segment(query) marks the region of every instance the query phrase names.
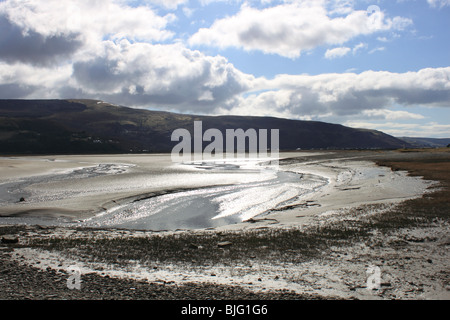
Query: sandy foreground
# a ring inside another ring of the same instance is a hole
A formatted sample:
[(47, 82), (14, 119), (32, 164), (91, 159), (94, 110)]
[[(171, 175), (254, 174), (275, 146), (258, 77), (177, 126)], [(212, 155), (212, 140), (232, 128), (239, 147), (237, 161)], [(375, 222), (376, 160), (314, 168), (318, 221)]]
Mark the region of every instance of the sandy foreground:
[[(438, 188), (438, 182), (410, 176), (404, 171), (394, 171), (387, 167), (374, 165), (378, 158), (410, 159), (413, 154), (386, 152), (337, 152), (286, 159), (281, 162), (282, 169), (306, 174), (310, 173), (325, 176), (329, 181), (328, 185), (302, 198), (301, 203), (276, 210), (242, 223), (206, 230), (164, 232), (80, 229), (28, 226), (14, 228), (10, 226), (0, 227), (1, 234), (15, 243), (0, 243), (0, 259), (9, 263), (0, 273), (3, 299), (77, 299), (81, 298), (152, 299), (202, 299), (212, 297), (218, 299), (266, 298), (275, 299), (450, 299), (448, 247), (450, 243), (449, 220), (438, 217), (425, 226), (412, 225), (385, 232), (383, 228), (366, 228), (367, 221), (394, 211), (406, 200), (420, 198)], [(16, 267), (25, 268), (58, 282), (48, 288), (48, 292), (36, 288), (35, 279), (22, 275), (25, 280), (15, 279), (21, 275), (10, 271)], [(175, 253), (168, 258), (159, 251), (154, 251), (155, 239), (167, 239)], [(82, 285), (79, 290), (67, 288), (65, 280), (69, 279), (74, 267), (79, 271)], [(320, 239), (323, 230), (342, 231), (342, 240), (333, 233), (332, 240), (314, 242), (307, 239)], [(110, 292), (107, 286), (93, 290), (94, 283), (112, 282), (117, 288)], [(355, 225), (364, 225), (364, 236), (353, 237)], [(26, 291), (21, 293), (15, 288), (17, 282), (25, 283)], [(285, 242), (278, 247), (274, 244), (287, 234)], [(20, 171), (24, 175), (36, 169), (31, 167)], [(162, 286), (166, 291), (155, 291), (155, 285)], [(246, 235), (241, 249), (241, 235)], [(68, 165), (61, 161), (60, 166)], [(114, 293), (120, 287), (120, 293)]]

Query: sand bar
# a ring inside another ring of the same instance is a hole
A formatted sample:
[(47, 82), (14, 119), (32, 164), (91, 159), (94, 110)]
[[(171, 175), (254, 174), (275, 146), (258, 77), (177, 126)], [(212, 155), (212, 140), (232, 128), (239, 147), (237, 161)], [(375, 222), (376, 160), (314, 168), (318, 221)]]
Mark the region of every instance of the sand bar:
[[(164, 194), (213, 186), (239, 184), (255, 178), (243, 171), (211, 172), (193, 168), (171, 165), (168, 155), (107, 155), (103, 156), (8, 157), (0, 158), (0, 168), (1, 174), (0, 189), (3, 193), (3, 200), (0, 215), (7, 217), (35, 217), (34, 223), (39, 223), (39, 218), (64, 218), (70, 220), (83, 220), (123, 204)], [(408, 177), (405, 172), (394, 172), (387, 168), (377, 166), (371, 161), (360, 161), (365, 154), (348, 154), (338, 155), (330, 153), (324, 158), (318, 153), (288, 153), (282, 154), (283, 159), (280, 163), (280, 170), (326, 179), (328, 183), (312, 184), (306, 195), (264, 214), (251, 219), (252, 223), (236, 223), (220, 227), (222, 229), (233, 229), (257, 227), (275, 223), (286, 226), (299, 225), (318, 214), (331, 214), (335, 211), (370, 203), (393, 203), (422, 195), (431, 183), (416, 177)], [(19, 201), (22, 196), (26, 201)]]

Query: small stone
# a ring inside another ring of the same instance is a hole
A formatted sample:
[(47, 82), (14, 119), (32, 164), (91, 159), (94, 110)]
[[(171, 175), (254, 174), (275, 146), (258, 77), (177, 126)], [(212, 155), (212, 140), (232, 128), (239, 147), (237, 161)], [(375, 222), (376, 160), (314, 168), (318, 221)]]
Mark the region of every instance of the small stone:
[(2, 243), (9, 244), (19, 243), (17, 242), (19, 241), (18, 237), (7, 235), (6, 235), (2, 237)]
[(227, 247), (232, 245), (233, 244), (229, 241), (222, 241), (224, 242), (220, 242), (216, 245), (218, 245), (218, 247), (222, 248)]

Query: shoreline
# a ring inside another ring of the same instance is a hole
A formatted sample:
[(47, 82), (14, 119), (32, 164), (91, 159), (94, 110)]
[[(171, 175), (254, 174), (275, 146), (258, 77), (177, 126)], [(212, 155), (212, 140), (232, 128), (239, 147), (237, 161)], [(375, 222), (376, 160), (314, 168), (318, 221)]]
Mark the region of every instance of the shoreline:
[[(0, 217), (35, 217), (62, 218), (75, 221), (93, 217), (117, 206), (127, 204), (157, 196), (174, 193), (237, 185), (241, 183), (240, 177), (246, 181), (246, 169), (232, 170), (232, 175), (226, 176), (229, 170), (218, 170), (207, 175), (212, 177), (202, 181), (203, 170), (194, 169), (189, 166), (179, 166), (171, 164), (170, 155), (166, 154), (153, 154), (149, 155), (103, 155), (86, 158), (82, 156), (55, 156), (50, 158), (38, 156), (34, 157), (12, 158), (4, 157), (0, 159), (2, 166), (2, 192), (5, 194), (0, 212)], [(47, 199), (40, 199), (42, 191), (35, 189), (43, 186), (44, 195)], [(63, 184), (73, 175), (75, 179), (68, 184)], [(28, 198), (30, 190), (35, 193), (32, 200)], [(85, 191), (84, 184), (94, 184)], [(160, 181), (160, 176), (166, 177), (165, 181)], [(183, 182), (183, 173), (188, 178)], [(104, 190), (104, 185), (109, 185), (108, 190)], [(64, 196), (63, 191), (70, 194)], [(152, 158), (160, 159), (153, 162)], [(58, 196), (52, 197), (52, 192)]]
[[(350, 152), (351, 156), (347, 156), (347, 152), (343, 152), (345, 156), (341, 157), (339, 153), (330, 158), (330, 154), (317, 156), (317, 160), (312, 157), (305, 157), (302, 162), (297, 162), (296, 158), (283, 160), (288, 164), (280, 165), (286, 170), (301, 174), (312, 174), (327, 178), (329, 183), (315, 191), (302, 196), (299, 203), (271, 210), (269, 212), (251, 219), (253, 223), (258, 222), (258, 227), (264, 226), (264, 222), (273, 226), (276, 220), (279, 226), (286, 227), (298, 227), (307, 222), (316, 215), (334, 211), (347, 210), (370, 204), (394, 204), (411, 199), (423, 196), (431, 186), (438, 182), (425, 180), (420, 177), (411, 177), (406, 170), (398, 171), (392, 171), (390, 168), (376, 165), (373, 153), (359, 152), (354, 153)], [(249, 228), (248, 223), (244, 221), (243, 223), (219, 227), (218, 230), (238, 230), (242, 228)]]
[[(293, 198), (284, 206), (280, 204), (273, 209), (257, 215), (242, 222), (214, 227), (221, 230), (233, 230), (247, 227), (247, 220), (254, 223), (264, 221), (277, 221), (282, 225), (298, 225), (303, 223), (302, 218), (308, 218), (326, 209), (331, 210), (377, 202), (396, 202), (421, 195), (427, 187), (427, 182), (422, 183), (417, 179), (406, 177), (406, 173), (397, 173), (391, 174), (390, 170), (375, 165), (373, 161), (363, 161), (367, 152), (362, 151), (350, 152), (335, 151), (331, 152), (301, 152), (302, 157), (300, 161), (297, 153), (292, 153), (293, 157), (285, 157), (280, 160), (280, 171), (293, 173), (302, 176), (309, 175), (328, 180), (327, 184), (309, 190), (306, 194), (299, 197), (296, 202)], [(12, 206), (7, 204), (2, 207), (1, 217), (12, 218), (32, 218), (29, 223), (36, 224), (52, 225), (53, 220), (55, 225), (76, 223), (91, 219), (117, 207), (164, 195), (213, 188), (218, 186), (227, 187), (226, 183), (215, 183), (192, 187), (174, 186), (170, 188), (146, 188), (127, 191), (117, 190), (111, 194), (103, 192), (99, 196), (95, 192), (79, 197), (76, 193), (73, 199), (31, 203), (23, 202)], [(78, 165), (74, 166), (80, 171), (107, 165), (111, 165), (112, 161), (100, 162), (99, 158), (116, 160), (112, 165), (123, 165), (131, 167), (138, 167), (139, 163), (130, 162), (125, 155), (119, 156), (117, 160), (114, 155), (106, 155), (93, 158), (92, 162), (83, 161), (84, 165), (91, 164), (85, 167), (80, 167), (79, 156), (64, 156), (59, 159), (55, 157), (50, 159), (37, 157), (37, 162), (47, 162), (63, 164), (68, 172), (73, 172), (73, 161)], [(417, 190), (401, 191), (410, 183), (417, 185)], [(53, 170), (45, 167), (44, 172), (40, 172), (37, 176), (44, 176)], [(391, 190), (386, 190), (385, 185), (392, 185), (394, 181), (399, 184)], [(123, 178), (112, 174), (111, 178)], [(63, 176), (57, 169), (52, 169)], [(52, 203), (59, 207), (51, 207)], [(120, 158), (124, 162), (117, 162)], [(403, 183), (402, 179), (409, 180)], [(75, 225), (66, 227), (78, 227)]]
[[(449, 298), (449, 289), (447, 264), (449, 239), (448, 216), (439, 214), (436, 221), (431, 220), (422, 226), (413, 225), (395, 228), (395, 222), (385, 222), (393, 212), (408, 212), (413, 204), (439, 193), (445, 181), (441, 179), (440, 188), (435, 184), (425, 194), (406, 201), (396, 194), (396, 201), (385, 204), (394, 198), (391, 190), (385, 190), (390, 197), (369, 198), (374, 202), (363, 202), (362, 195), (369, 196), (373, 186), (358, 181), (360, 185), (345, 183), (345, 175), (331, 187), (343, 187), (334, 193), (337, 197), (322, 190), (320, 207), (311, 199), (304, 199), (303, 205), (272, 213), (242, 224), (209, 230), (162, 232), (129, 231), (123, 230), (69, 229), (54, 227), (0, 227), (1, 234), (15, 233), (19, 240), (17, 244), (4, 245), (0, 258), (47, 273), (52, 272), (63, 278), (68, 277), (67, 268), (75, 263), (83, 268), (82, 277), (95, 278), (91, 283), (86, 279), (86, 287), (105, 282), (119, 286), (120, 281), (130, 281), (143, 290), (133, 298), (157, 299), (148, 292), (156, 284), (162, 285), (167, 292), (162, 299), (184, 299), (182, 295), (177, 297), (169, 294), (178, 288), (192, 288), (184, 290), (185, 298), (199, 297), (191, 289), (207, 286), (210, 293), (219, 287), (234, 294), (218, 296), (222, 299), (243, 299), (257, 295), (262, 299), (275, 295), (277, 299), (405, 299), (420, 299)], [(353, 168), (356, 162), (363, 162), (402, 161), (422, 163), (423, 154), (388, 153), (359, 153), (345, 164)], [(372, 291), (366, 288), (367, 268), (371, 265), (380, 266), (382, 281), (380, 290)], [(56, 291), (69, 298), (83, 299), (82, 292), (71, 291), (63, 286)], [(168, 243), (158, 252), (152, 251), (158, 238)], [(360, 199), (343, 208), (342, 203), (349, 203), (350, 195)], [(442, 157), (428, 157), (443, 159), (449, 164), (448, 152)], [(98, 297), (108, 297), (111, 292), (103, 291)], [(335, 159), (331, 159), (331, 172), (336, 166)], [(124, 299), (133, 299), (132, 295), (124, 295)], [(223, 247), (217, 244), (230, 242)], [(15, 299), (10, 295), (5, 299)], [(324, 197), (330, 202), (325, 204)], [(392, 174), (400, 174), (394, 170)]]

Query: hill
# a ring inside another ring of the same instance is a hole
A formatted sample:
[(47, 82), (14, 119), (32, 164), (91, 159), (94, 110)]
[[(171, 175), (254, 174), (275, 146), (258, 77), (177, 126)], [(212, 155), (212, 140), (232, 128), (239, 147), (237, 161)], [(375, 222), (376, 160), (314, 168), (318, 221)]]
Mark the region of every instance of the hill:
[(202, 121), (203, 129), (216, 128), (224, 133), (226, 129), (280, 129), (280, 150), (313, 149), (394, 149), (409, 146), (409, 143), (375, 130), (357, 129), (323, 122), (292, 120), (268, 117), (236, 116), (200, 116), (132, 108), (119, 106), (96, 100), (0, 100), (0, 154), (81, 154), (104, 153), (155, 152), (170, 152), (176, 143), (171, 141), (171, 133), (178, 128), (185, 128), (192, 133), (194, 121)]
[(450, 138), (424, 138), (416, 137), (418, 138), (412, 137), (401, 137), (398, 139), (400, 139), (417, 148), (435, 148), (446, 147), (450, 145)]

